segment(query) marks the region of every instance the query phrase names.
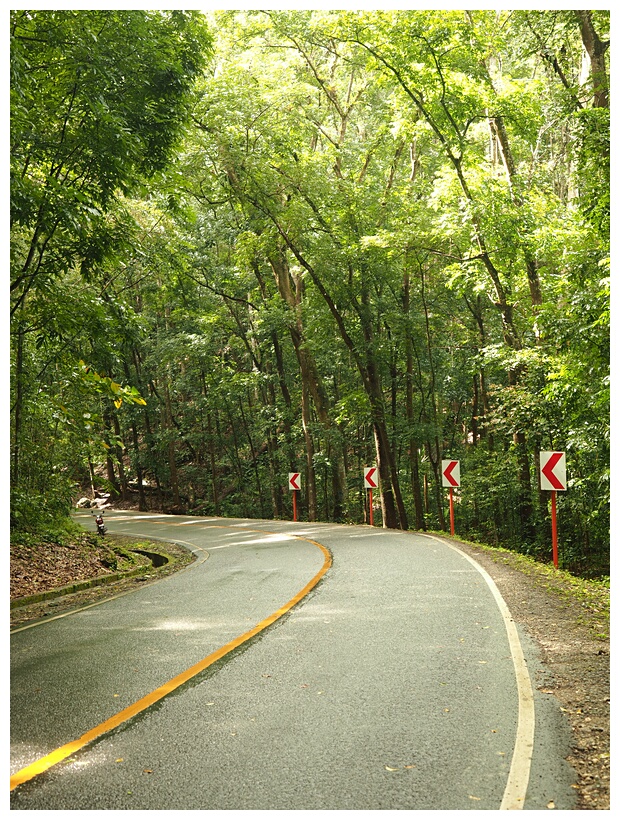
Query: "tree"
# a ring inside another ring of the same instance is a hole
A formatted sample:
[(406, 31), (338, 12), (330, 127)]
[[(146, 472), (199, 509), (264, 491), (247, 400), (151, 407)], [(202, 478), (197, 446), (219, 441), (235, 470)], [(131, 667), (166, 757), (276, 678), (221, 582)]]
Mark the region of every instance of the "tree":
[[(128, 495), (137, 479), (140, 504), (199, 513), (281, 517), (291, 514), (285, 476), (305, 464), (301, 515), (310, 519), (366, 521), (362, 466), (379, 466), (383, 524), (390, 527), (447, 528), (440, 460), (460, 458), (463, 485), (457, 496), (457, 525), (461, 534), (546, 558), (550, 545), (548, 496), (536, 488), (540, 449), (566, 450), (571, 485), (559, 501), (563, 566), (604, 575), (609, 557), (609, 57), (607, 12), (539, 11), (330, 11), (214, 13), (215, 59), (196, 84), (189, 121), (177, 138), (175, 162), (156, 172), (138, 158), (148, 149), (137, 134), (108, 204), (89, 176), (85, 191), (89, 223), (78, 208), (81, 167), (56, 187), (40, 174), (39, 202), (63, 201), (62, 220), (40, 242), (22, 277), (38, 215), (14, 223), (13, 439), (32, 454), (49, 434), (48, 416), (57, 411), (56, 443), (40, 461), (42, 477), (61, 474), (54, 493), (90, 473)], [(37, 178), (22, 157), (15, 189), (16, 214), (27, 214), (28, 188)], [(78, 159), (99, 137), (96, 115), (84, 147), (70, 117), (65, 131)], [(39, 100), (44, 135), (54, 107)], [(79, 110), (67, 91), (55, 110)], [(93, 432), (87, 449), (76, 432), (87, 424)], [(81, 358), (95, 375), (87, 384)], [(46, 374), (42, 399), (38, 373)], [(12, 453), (20, 473), (20, 448)]]
[[(96, 290), (96, 273), (105, 259), (127, 250), (128, 221), (117, 203), (120, 197), (164, 167), (180, 137), (194, 81), (204, 66), (211, 40), (201, 16), (191, 12), (91, 11), (11, 11), (11, 306), (12, 328), (12, 482), (17, 495), (30, 484), (22, 469), (25, 426), (44, 393), (54, 387), (37, 372), (37, 351), (50, 342), (58, 343), (65, 352), (77, 342), (73, 327), (58, 320), (66, 313), (60, 308), (50, 326), (42, 318), (54, 314), (49, 302), (65, 290), (64, 282), (88, 282)], [(30, 343), (36, 333), (36, 347)]]

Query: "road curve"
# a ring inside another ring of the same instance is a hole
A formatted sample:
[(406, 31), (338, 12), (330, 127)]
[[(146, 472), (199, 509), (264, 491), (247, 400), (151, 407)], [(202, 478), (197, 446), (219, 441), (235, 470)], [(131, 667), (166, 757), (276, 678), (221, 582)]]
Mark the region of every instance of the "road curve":
[(474, 561), (441, 538), (358, 527), (118, 513), (106, 515), (109, 530), (184, 542), (200, 559), (183, 571), (136, 592), (12, 636), (11, 808), (19, 809), (453, 809), (571, 808), (570, 773), (562, 762), (562, 729), (547, 708), (541, 737), (534, 737), (534, 694), (518, 632), (492, 580)]

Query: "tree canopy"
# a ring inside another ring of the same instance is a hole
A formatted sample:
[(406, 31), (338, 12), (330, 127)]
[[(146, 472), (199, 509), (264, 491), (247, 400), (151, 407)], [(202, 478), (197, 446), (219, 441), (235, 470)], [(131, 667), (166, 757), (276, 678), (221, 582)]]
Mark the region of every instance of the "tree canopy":
[(301, 515), (311, 520), (369, 521), (362, 467), (376, 463), (380, 477), (380, 522), (395, 528), (446, 529), (447, 506), (441, 479), (441, 459), (460, 460), (462, 485), (455, 497), (460, 534), (548, 559), (550, 546), (549, 494), (538, 487), (539, 451), (566, 451), (570, 486), (558, 499), (562, 564), (585, 574), (607, 573), (609, 557), (609, 13), (602, 11), (217, 11), (208, 21), (198, 12), (84, 11), (11, 13), (11, 213), (12, 519), (15, 527), (32, 525), (36, 504), (58, 516), (84, 486), (105, 487), (121, 500), (203, 514), (290, 517), (289, 470), (302, 472)]

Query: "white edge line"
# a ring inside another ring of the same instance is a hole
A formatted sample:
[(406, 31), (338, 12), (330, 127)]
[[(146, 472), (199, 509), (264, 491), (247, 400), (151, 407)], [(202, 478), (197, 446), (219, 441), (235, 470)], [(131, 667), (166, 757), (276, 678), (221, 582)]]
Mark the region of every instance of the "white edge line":
[(504, 621), (514, 667), (518, 693), (518, 721), (514, 749), (508, 779), (499, 810), (516, 810), (523, 809), (529, 782), (534, 743), (535, 713), (533, 691), (530, 677), (515, 622), (505, 602), (494, 581), (484, 568), (466, 553), (448, 541), (441, 538), (423, 533), (415, 533), (445, 544), (468, 560), (484, 578), (494, 597)]

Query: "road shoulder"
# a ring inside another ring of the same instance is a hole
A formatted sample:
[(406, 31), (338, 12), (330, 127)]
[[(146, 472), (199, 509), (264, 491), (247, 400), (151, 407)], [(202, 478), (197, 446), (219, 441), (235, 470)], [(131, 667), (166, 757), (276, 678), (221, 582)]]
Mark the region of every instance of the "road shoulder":
[(572, 728), (571, 751), (567, 761), (579, 776), (575, 786), (578, 797), (577, 809), (606, 810), (610, 809), (610, 648), (609, 637), (595, 632), (581, 602), (570, 595), (560, 595), (543, 574), (524, 572), (512, 565), (512, 556), (502, 551), (453, 540), (454, 544), (478, 562), (494, 580), (515, 620), (534, 640), (547, 673), (544, 678), (533, 682), (540, 692), (556, 697)]

